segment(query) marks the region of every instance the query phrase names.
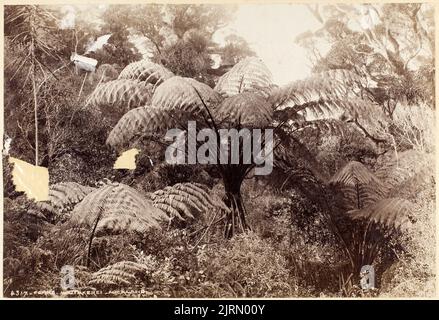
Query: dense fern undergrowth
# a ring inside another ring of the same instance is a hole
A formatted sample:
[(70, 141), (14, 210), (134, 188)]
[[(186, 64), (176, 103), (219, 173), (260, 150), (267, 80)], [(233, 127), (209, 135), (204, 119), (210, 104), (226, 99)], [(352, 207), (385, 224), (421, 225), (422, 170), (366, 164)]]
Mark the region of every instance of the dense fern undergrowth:
[[(50, 178), (49, 201), (33, 202), (14, 189), (8, 157), (3, 155), (4, 197), (3, 286), (5, 295), (11, 297), (336, 297), (377, 297), (432, 296), (435, 288), (435, 185), (433, 108), (423, 103), (399, 102), (391, 117), (382, 112), (381, 106), (367, 97), (361, 79), (347, 70), (328, 70), (284, 86), (273, 84), (270, 71), (259, 58), (244, 58), (215, 81), (214, 87), (174, 73), (163, 66), (145, 59), (123, 66), (102, 65), (85, 85), (82, 76), (65, 71), (61, 81), (48, 81), (41, 89), (39, 98), (46, 115), (41, 120), (42, 158), (39, 164), (48, 167)], [(161, 134), (187, 120), (197, 121), (201, 128), (273, 128), (275, 132), (274, 171), (268, 176), (253, 176), (254, 165), (171, 165), (164, 161), (166, 145)], [(25, 79), (25, 75), (5, 69), (5, 103), (6, 129), (14, 138), (9, 155), (33, 162), (31, 120), (18, 118), (11, 105), (31, 103), (16, 88), (18, 79)], [(120, 152), (134, 147), (140, 150), (134, 170), (117, 170), (112, 167)], [(361, 288), (362, 267), (372, 265), (375, 271), (375, 289)], [(61, 288), (64, 266), (73, 266), (74, 289)], [(7, 57), (21, 50), (7, 43)]]

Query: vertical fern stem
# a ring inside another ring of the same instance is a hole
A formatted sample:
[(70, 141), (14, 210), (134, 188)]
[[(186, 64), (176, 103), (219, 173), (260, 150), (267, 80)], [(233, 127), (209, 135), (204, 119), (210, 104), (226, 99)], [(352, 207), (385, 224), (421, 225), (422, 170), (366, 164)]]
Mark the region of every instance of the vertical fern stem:
[(88, 246), (87, 261), (87, 268), (89, 268), (91, 259), (91, 253), (92, 243), (95, 233), (96, 229), (102, 215), (103, 211), (103, 207), (101, 206), (99, 206), (99, 213), (96, 218), (96, 220), (91, 233)]

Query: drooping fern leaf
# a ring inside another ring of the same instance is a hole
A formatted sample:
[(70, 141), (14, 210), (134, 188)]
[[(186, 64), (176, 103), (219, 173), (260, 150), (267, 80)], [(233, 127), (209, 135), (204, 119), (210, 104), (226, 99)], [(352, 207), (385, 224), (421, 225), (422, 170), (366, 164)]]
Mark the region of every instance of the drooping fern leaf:
[(151, 100), (152, 105), (156, 106), (162, 110), (166, 110), (176, 112), (189, 112), (195, 116), (199, 114), (207, 115), (206, 107), (204, 106), (203, 101), (209, 109), (211, 108), (221, 101), (220, 95), (207, 85), (190, 78), (176, 77), (172, 77), (157, 87)]
[(76, 224), (85, 225), (92, 228), (96, 224), (96, 235), (113, 234), (125, 231), (133, 231), (144, 232), (150, 228), (160, 228), (159, 222), (168, 220), (167, 216), (153, 206), (152, 202), (134, 189), (126, 185), (117, 183), (112, 183), (104, 186), (87, 195), (74, 209), (71, 217), (71, 221)]
[(130, 142), (137, 136), (161, 133), (171, 128), (180, 127), (184, 129), (187, 125), (187, 121), (191, 120), (207, 122), (211, 121), (206, 106), (210, 108), (219, 103), (221, 97), (210, 87), (192, 79), (179, 77), (173, 77), (160, 85), (155, 91), (151, 101), (152, 105), (131, 110), (122, 117), (110, 133), (106, 143), (115, 148), (117, 148)]
[(182, 119), (181, 114), (177, 120), (171, 113), (165, 112), (154, 106), (146, 106), (133, 109), (124, 114), (110, 133), (106, 141), (107, 144), (116, 149), (120, 148), (124, 145), (126, 145), (133, 141), (135, 137), (145, 135), (164, 132), (170, 128), (176, 127)]
[(194, 210), (199, 213), (211, 210), (223, 210), (227, 212), (229, 210), (222, 200), (217, 199), (208, 193), (207, 187), (203, 185), (194, 183), (179, 183), (172, 186), (165, 187), (164, 189), (156, 191), (153, 193), (149, 194), (154, 206), (161, 210), (171, 218), (175, 217), (181, 220), (185, 220), (188, 218), (193, 219), (194, 215), (193, 214)]
[(48, 201), (41, 202), (37, 202), (36, 205), (40, 208), (48, 211), (56, 215), (63, 214), (72, 210), (74, 206), (78, 203), (87, 195), (95, 190), (95, 188), (87, 186), (84, 186), (74, 182), (62, 182), (50, 186), (49, 191), (49, 197)]
[(92, 274), (92, 278), (89, 282), (89, 285), (104, 289), (113, 288), (117, 287), (118, 288), (127, 286), (131, 286), (135, 284), (136, 280), (142, 280), (145, 276), (148, 271), (147, 266), (143, 264), (137, 262), (129, 261), (121, 261), (103, 268)]
[(366, 207), (374, 203), (383, 197), (385, 193), (385, 188), (382, 182), (366, 167), (361, 163), (356, 161), (352, 161), (348, 163), (331, 178), (330, 183), (340, 187), (344, 197), (347, 209), (358, 209)]
[(370, 110), (371, 102), (357, 98), (353, 92), (358, 91), (361, 87), (361, 79), (353, 73), (345, 70), (332, 70), (323, 73), (317, 74), (302, 80), (298, 80), (286, 85), (275, 88), (271, 91), (270, 100), (277, 111), (292, 113), (305, 112), (307, 116), (315, 119), (334, 115), (335, 114), (340, 115), (344, 112), (349, 112), (355, 116), (359, 113), (364, 114), (366, 110)]
[(157, 85), (174, 76), (174, 74), (163, 66), (159, 65), (148, 60), (144, 59), (130, 64), (125, 67), (121, 72), (118, 79), (131, 79), (140, 81), (144, 81), (153, 85)]
[[(388, 189), (388, 196), (395, 196), (404, 184), (409, 184), (412, 179), (418, 178), (418, 180), (427, 179), (434, 175), (434, 156), (430, 154), (425, 153), (414, 150), (408, 150), (398, 153), (390, 152), (379, 159), (379, 168), (376, 172), (376, 175), (381, 178), (385, 182)], [(412, 180), (413, 186), (420, 185), (421, 181), (416, 184), (415, 185)]]
[(230, 97), (245, 92), (257, 92), (267, 94), (273, 84), (271, 72), (259, 58), (250, 57), (242, 60), (238, 63), (230, 70), (222, 76), (221, 76), (216, 85), (215, 90), (225, 97)]
[(297, 106), (314, 101), (328, 101), (340, 98), (346, 98), (349, 91), (355, 88), (359, 88), (359, 84), (362, 80), (359, 76), (352, 72), (341, 69), (339, 70), (331, 70), (324, 72), (315, 74), (305, 79), (294, 81), (286, 85), (274, 89), (271, 97), (273, 101), (280, 102), (284, 105), (292, 104)]
[(149, 102), (152, 96), (152, 85), (140, 81), (128, 79), (119, 79), (99, 84), (88, 98), (87, 104), (100, 107), (112, 107), (126, 109), (130, 109), (134, 107), (144, 106)]
[(264, 128), (272, 123), (272, 115), (273, 111), (271, 106), (265, 98), (261, 95), (249, 92), (244, 92), (227, 98), (215, 109), (215, 117), (218, 123), (227, 123), (234, 127), (240, 125), (243, 127), (251, 127)]
[(362, 209), (349, 211), (348, 214), (354, 219), (365, 219), (387, 229), (401, 230), (402, 231), (408, 228), (411, 223), (410, 218), (410, 214), (412, 211), (412, 205), (408, 200), (397, 198), (386, 198)]
[(340, 170), (333, 176), (330, 182), (335, 184), (338, 183), (348, 186), (354, 187), (357, 183), (364, 184), (371, 184), (369, 183), (381, 185), (382, 184), (378, 178), (366, 167), (362, 163), (355, 161), (350, 161)]

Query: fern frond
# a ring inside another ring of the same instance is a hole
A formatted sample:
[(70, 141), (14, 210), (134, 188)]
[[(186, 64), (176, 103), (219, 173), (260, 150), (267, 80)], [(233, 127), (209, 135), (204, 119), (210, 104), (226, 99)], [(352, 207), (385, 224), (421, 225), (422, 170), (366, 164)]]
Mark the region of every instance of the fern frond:
[(140, 81), (144, 81), (153, 85), (157, 85), (174, 76), (174, 74), (163, 66), (152, 62), (146, 59), (128, 64), (121, 72), (118, 78), (121, 79), (131, 79)]
[(270, 96), (270, 100), (277, 111), (292, 113), (303, 113), (308, 118), (314, 119), (324, 117), (340, 115), (347, 112), (356, 118), (358, 114), (366, 114), (366, 110), (370, 110), (372, 103), (362, 99), (357, 98), (353, 92), (359, 91), (362, 87), (361, 81), (363, 81), (359, 76), (346, 70), (331, 70), (319, 74), (315, 74), (308, 78), (302, 80), (298, 80), (286, 85), (272, 89)]
[(306, 144), (297, 139), (292, 135), (287, 133), (280, 129), (276, 134), (278, 139), (282, 141), (274, 150), (274, 166), (286, 172), (300, 168), (299, 171), (308, 170), (317, 178), (324, 183), (329, 180), (325, 172), (321, 169), (321, 165), (314, 155), (308, 148)]
[[(159, 86), (158, 86), (153, 95), (151, 104), (162, 110), (166, 110), (174, 112), (186, 112), (195, 116), (200, 115), (208, 116), (206, 108), (203, 103), (204, 102), (209, 109), (212, 108), (221, 101), (220, 95), (207, 85), (190, 78), (185, 78), (176, 76), (167, 80)], [(178, 117), (178, 113), (174, 115)]]
[(147, 267), (140, 263), (129, 261), (121, 261), (103, 268), (92, 274), (92, 277), (88, 284), (94, 286), (101, 288), (107, 288), (117, 286), (126, 286), (133, 285), (137, 279), (142, 279), (148, 271)]
[(348, 163), (331, 178), (330, 183), (339, 186), (343, 194), (345, 205), (348, 210), (363, 208), (373, 204), (384, 197), (386, 189), (382, 182), (366, 167), (361, 163), (356, 161), (352, 161)]
[(159, 222), (168, 220), (167, 216), (153, 206), (152, 202), (134, 189), (124, 184), (113, 183), (104, 186), (87, 195), (74, 209), (70, 220), (74, 223), (93, 227), (97, 222), (96, 234), (104, 234), (119, 233), (123, 231), (133, 231), (144, 232), (150, 228), (160, 228)]
[(347, 211), (366, 207), (372, 205), (384, 197), (385, 193), (382, 189), (373, 184), (367, 185), (362, 184), (358, 184), (357, 187), (347, 186), (341, 186), (340, 190), (343, 196), (344, 209)]
[(372, 205), (362, 209), (349, 211), (348, 214), (354, 219), (366, 219), (383, 227), (388, 229), (403, 230), (408, 228), (411, 223), (409, 217), (412, 210), (412, 205), (408, 200), (397, 198), (385, 198)]
[[(165, 132), (167, 129), (176, 127), (178, 123), (171, 113), (162, 110), (153, 106), (146, 106), (133, 109), (124, 114), (113, 129), (111, 131), (106, 141), (107, 144), (116, 149), (128, 144), (130, 142), (134, 140), (136, 136)], [(177, 120), (181, 120), (181, 115)]]
[(219, 123), (228, 123), (233, 127), (240, 125), (244, 127), (254, 127), (263, 128), (272, 123), (272, 119), (273, 111), (271, 106), (265, 98), (261, 95), (249, 92), (244, 92), (227, 98), (214, 110), (215, 117)]
[[(414, 150), (407, 150), (399, 153), (390, 152), (381, 158), (379, 168), (376, 172), (376, 175), (384, 181), (388, 189), (390, 195), (397, 193), (399, 188), (404, 184), (416, 177), (420, 177), (426, 168), (430, 168), (432, 174), (434, 175), (434, 155)], [(428, 175), (424, 175), (424, 177), (428, 177)]]
[[(160, 203), (164, 198), (166, 201), (177, 201), (181, 203), (186, 202), (190, 207), (194, 208), (199, 211), (206, 208), (199, 200), (200, 199), (196, 198), (193, 199), (184, 195), (183, 197), (183, 193), (176, 190), (172, 190), (167, 192), (163, 190), (158, 190), (158, 192), (157, 192), (152, 195), (151, 194), (151, 199), (156, 202), (154, 203)], [(163, 197), (166, 196), (166, 198)]]
[(63, 213), (67, 212), (72, 210), (74, 206), (79, 202), (88, 194), (95, 190), (95, 188), (87, 186), (84, 186), (74, 182), (63, 182), (49, 186), (49, 197), (48, 201), (41, 202), (37, 202), (36, 205), (40, 208), (48, 211), (54, 214)]
[(307, 137), (312, 136), (318, 137), (323, 136), (337, 135), (342, 137), (349, 132), (349, 124), (344, 121), (337, 119), (332, 119), (324, 119), (305, 121), (301, 119), (297, 121), (292, 122), (289, 126), (289, 130), (301, 134), (305, 134)]
[(238, 63), (230, 70), (222, 76), (220, 78), (215, 86), (215, 90), (225, 97), (230, 97), (245, 92), (259, 92), (266, 96), (268, 95), (267, 91), (269, 91), (273, 85), (272, 76), (270, 71), (262, 61), (261, 59), (254, 57), (249, 57), (242, 60)]
[(307, 103), (321, 101), (346, 100), (349, 92), (356, 88), (362, 87), (358, 84), (364, 81), (356, 74), (347, 70), (330, 70), (318, 74), (314, 74), (306, 79), (297, 80), (288, 84), (274, 89), (271, 94), (270, 97), (275, 104), (281, 106), (293, 105), (298, 106), (303, 105)]
[(99, 84), (88, 98), (87, 104), (99, 107), (112, 107), (128, 109), (135, 107), (146, 105), (152, 97), (152, 85), (135, 80), (125, 79), (119, 79)]
[(140, 136), (164, 132), (168, 129), (178, 127), (184, 127), (188, 120), (203, 121), (209, 121), (209, 115), (203, 102), (209, 107), (217, 104), (220, 100), (220, 96), (209, 87), (192, 79), (179, 77), (173, 77), (160, 85), (156, 90), (152, 98), (152, 105), (138, 108), (129, 111), (122, 117), (110, 133), (106, 143), (114, 148), (118, 148), (131, 142), (136, 136)]
[(203, 185), (192, 183), (179, 183), (172, 186), (165, 187), (164, 189), (155, 191), (154, 193), (149, 194), (149, 196), (155, 206), (166, 214), (171, 217), (176, 217), (181, 220), (188, 218), (194, 219), (193, 210), (200, 212), (206, 212), (213, 209), (227, 211), (228, 209), (223, 202), (215, 198), (209, 194)]
[(354, 187), (358, 184), (371, 184), (382, 185), (381, 181), (365, 166), (361, 163), (356, 161), (350, 161), (340, 170), (331, 178), (330, 183), (336, 184), (340, 184), (348, 186)]

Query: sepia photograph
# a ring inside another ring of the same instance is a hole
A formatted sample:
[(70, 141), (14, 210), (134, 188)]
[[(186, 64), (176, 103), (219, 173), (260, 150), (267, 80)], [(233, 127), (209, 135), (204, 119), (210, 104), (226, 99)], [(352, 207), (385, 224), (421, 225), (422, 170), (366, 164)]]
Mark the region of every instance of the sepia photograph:
[[(437, 298), (435, 72), (435, 5), (431, 3), (341, 3), (317, 2), (291, 3), (157, 3), (135, 2), (123, 4), (61, 1), (42, 4), (2, 4), (3, 50), (2, 160), (3, 188), (1, 294), (4, 298), (87, 299), (105, 298), (168, 299), (306, 298), (321, 299), (402, 299)], [(173, 314), (203, 317), (212, 311), (219, 315), (249, 314), (264, 315), (264, 305), (236, 305), (209, 311), (208, 307), (190, 307), (178, 302)]]

